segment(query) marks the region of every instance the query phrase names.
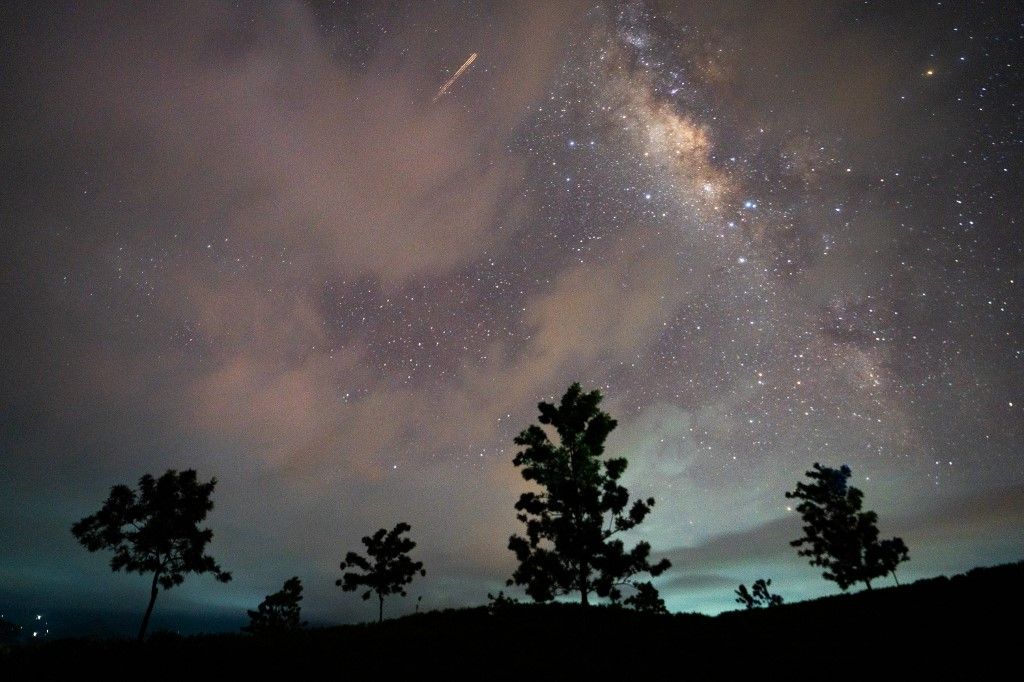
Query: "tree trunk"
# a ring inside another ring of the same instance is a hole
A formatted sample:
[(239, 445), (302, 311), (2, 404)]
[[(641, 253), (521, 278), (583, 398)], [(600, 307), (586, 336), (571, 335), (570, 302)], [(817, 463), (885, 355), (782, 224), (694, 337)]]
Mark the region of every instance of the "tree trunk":
[(379, 618), (378, 622), (381, 623), (383, 618), (383, 606), (384, 600), (383, 595), (378, 594), (379, 602)]
[(589, 606), (588, 582), (589, 574), (589, 568), (588, 563), (585, 561), (580, 563), (579, 574), (579, 587), (581, 594), (581, 606), (585, 607)]
[(892, 571), (891, 573), (897, 587), (900, 585), (898, 578), (895, 571)]
[(139, 630), (138, 637), (138, 641), (143, 641), (147, 630), (150, 619), (158, 593), (158, 579), (160, 575), (160, 571), (156, 571), (152, 583), (150, 600)]
[(864, 581), (866, 584), (867, 590), (871, 592), (872, 588), (870, 580), (866, 580)]

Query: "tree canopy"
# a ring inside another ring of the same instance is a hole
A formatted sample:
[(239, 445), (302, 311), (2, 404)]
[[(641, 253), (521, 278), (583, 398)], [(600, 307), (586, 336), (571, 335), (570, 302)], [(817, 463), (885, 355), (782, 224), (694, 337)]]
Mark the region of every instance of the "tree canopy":
[(735, 592), (737, 596), (735, 600), (738, 603), (743, 604), (745, 608), (749, 610), (754, 608), (767, 607), (773, 607), (782, 605), (784, 600), (782, 596), (770, 593), (771, 579), (762, 579), (755, 580), (752, 586), (752, 591), (747, 588), (745, 584), (741, 584)]
[(794, 491), (786, 493), (786, 497), (802, 500), (796, 509), (802, 515), (804, 536), (791, 542), (792, 546), (801, 548), (797, 554), (808, 557), (811, 565), (824, 567), (823, 578), (835, 582), (843, 590), (861, 581), (871, 590), (871, 580), (894, 573), (898, 564), (909, 559), (909, 553), (901, 538), (878, 541), (877, 513), (870, 511), (862, 511), (863, 491), (847, 484), (852, 472), (846, 464), (837, 469), (814, 463), (812, 470), (805, 472), (811, 483), (799, 482)]
[(153, 575), (150, 600), (138, 634), (139, 639), (144, 638), (159, 588), (168, 589), (181, 584), (188, 573), (211, 573), (221, 582), (228, 582), (232, 575), (223, 569), (206, 550), (213, 537), (212, 529), (199, 527), (213, 507), (211, 496), (216, 484), (215, 478), (205, 483), (198, 481), (196, 472), (190, 469), (180, 472), (169, 470), (156, 479), (148, 473), (140, 478), (137, 491), (125, 485), (115, 485), (99, 511), (80, 520), (71, 527), (73, 534), (88, 551), (110, 550), (114, 553), (110, 562), (111, 570)]
[(400, 521), (391, 531), (381, 528), (371, 536), (363, 537), (362, 542), (366, 548), (368, 558), (351, 551), (347, 553), (345, 559), (340, 565), (342, 571), (352, 568), (357, 569), (348, 571), (335, 583), (346, 591), (355, 591), (366, 587), (361, 599), (368, 600), (375, 592), (379, 601), (379, 623), (383, 618), (383, 605), (385, 596), (392, 594), (406, 595), (405, 586), (411, 583), (417, 573), (421, 576), (426, 575), (422, 562), (414, 561), (407, 555), (417, 544), (402, 534), (412, 530), (409, 524)]
[[(622, 596), (621, 588), (629, 585), (637, 591), (625, 603), (646, 610), (664, 610), (664, 605), (652, 583), (635, 579), (638, 574), (659, 575), (671, 565), (667, 559), (650, 564), (650, 543), (641, 541), (628, 550), (617, 534), (633, 529), (645, 519), (656, 502), (652, 497), (630, 503), (630, 493), (619, 482), (628, 465), (625, 457), (602, 459), (605, 440), (617, 422), (599, 408), (602, 397), (598, 390), (584, 393), (577, 382), (571, 385), (558, 404), (539, 402), (539, 425), (533, 424), (516, 436), (515, 444), (522, 447), (513, 460), (525, 480), (534, 483), (540, 490), (523, 493), (515, 505), (518, 520), (526, 524), (526, 536), (511, 535), (508, 546), (520, 563), (508, 583), (524, 586), (528, 595), (537, 601), (548, 601), (560, 595), (579, 592), (582, 605), (588, 605), (591, 593), (618, 603)], [(543, 427), (549, 427), (559, 437), (556, 444)]]
[(302, 628), (307, 624), (301, 621), (299, 602), (303, 599), (302, 594), (303, 587), (299, 578), (295, 576), (287, 580), (280, 591), (267, 596), (258, 606), (256, 610), (247, 610), (250, 621), (249, 625), (242, 628), (244, 631), (256, 634), (273, 634)]

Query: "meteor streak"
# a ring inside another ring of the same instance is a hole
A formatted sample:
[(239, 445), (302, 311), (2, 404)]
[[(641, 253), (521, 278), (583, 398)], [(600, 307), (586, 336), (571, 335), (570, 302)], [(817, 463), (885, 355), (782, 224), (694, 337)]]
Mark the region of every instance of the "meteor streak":
[(474, 52), (468, 58), (459, 68), (439, 89), (432, 99), (432, 102), (436, 102), (444, 95), (445, 95), (458, 78), (464, 73), (475, 60), (477, 58), (478, 54)]

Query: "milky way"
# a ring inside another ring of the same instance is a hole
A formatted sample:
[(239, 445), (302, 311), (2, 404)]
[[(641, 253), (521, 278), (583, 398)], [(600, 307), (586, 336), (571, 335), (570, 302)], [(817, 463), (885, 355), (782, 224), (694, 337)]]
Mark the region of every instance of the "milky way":
[[(146, 589), (75, 546), (68, 526), (102, 499), (110, 485), (175, 466), (217, 477), (214, 554), (237, 578), (228, 586), (197, 579), (168, 594), (157, 624), (202, 611), (231, 622), (292, 574), (303, 577), (308, 615), (321, 621), (366, 619), (364, 604), (332, 587), (340, 557), (372, 529), (407, 519), (430, 576), (419, 588), (425, 608), (482, 603), (511, 573), (512, 504), (524, 486), (512, 463), (514, 435), (534, 419), (536, 401), (558, 396), (572, 380), (601, 389), (618, 426), (610, 446), (629, 458), (628, 486), (658, 499), (655, 511), (637, 534), (674, 562), (659, 584), (671, 610), (730, 609), (735, 585), (768, 576), (789, 601), (834, 590), (787, 545), (800, 527), (783, 494), (814, 461), (850, 465), (885, 535), (901, 534), (910, 546), (909, 579), (1021, 558), (1024, 498), (1020, 196), (1024, 106), (1020, 59), (1023, 18), (997, 6), (789, 4), (784, 7), (650, 2), (484, 7), (459, 2), (370, 7), (271, 2), (239, 6), (199, 3), (140, 12), (123, 7), (14, 7), (3, 10), (16, 38), (5, 42), (3, 180), (0, 493), (5, 501), (0, 601), (18, 609), (117, 611)], [(451, 77), (468, 53), (479, 55), (463, 78)]]

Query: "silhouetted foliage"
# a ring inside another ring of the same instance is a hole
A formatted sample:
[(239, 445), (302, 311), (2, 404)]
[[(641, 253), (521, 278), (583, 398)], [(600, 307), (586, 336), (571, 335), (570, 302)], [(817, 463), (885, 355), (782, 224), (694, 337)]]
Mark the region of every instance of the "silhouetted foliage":
[(805, 536), (790, 543), (793, 547), (802, 547), (798, 555), (810, 557), (811, 565), (824, 567), (823, 578), (836, 582), (843, 591), (856, 582), (864, 582), (869, 590), (873, 579), (892, 573), (895, 579), (895, 569), (898, 564), (909, 559), (908, 550), (900, 538), (878, 541), (877, 514), (872, 511), (862, 511), (863, 492), (847, 483), (852, 471), (846, 466), (835, 469), (815, 463), (812, 470), (805, 473), (812, 483), (798, 483), (795, 491), (786, 493), (786, 497), (803, 500), (796, 508), (803, 518)]
[(666, 558), (653, 565), (649, 562), (650, 544), (642, 541), (628, 551), (615, 535), (641, 524), (655, 503), (654, 499), (638, 500), (629, 508), (629, 492), (618, 482), (627, 467), (626, 458), (601, 459), (605, 440), (617, 422), (598, 408), (603, 396), (597, 390), (585, 394), (575, 382), (563, 396), (559, 405), (539, 402), (540, 424), (554, 428), (561, 441), (556, 445), (541, 426), (532, 425), (517, 436), (514, 443), (524, 448), (513, 458), (524, 479), (536, 483), (542, 491), (522, 493), (515, 506), (518, 520), (526, 524), (526, 537), (512, 535), (508, 545), (520, 563), (508, 584), (522, 585), (535, 601), (547, 601), (566, 593), (579, 592), (581, 604), (588, 605), (590, 592), (617, 602), (621, 599), (620, 587), (628, 584), (639, 590), (631, 605), (647, 609), (656, 607), (657, 590), (649, 583), (633, 581), (633, 576), (645, 572), (657, 577), (671, 565)]
[(664, 601), (660, 596), (656, 588), (649, 582), (638, 582), (634, 584), (636, 591), (624, 600), (624, 604), (640, 612), (664, 614), (668, 612)]
[(519, 602), (516, 598), (506, 595), (503, 591), (499, 591), (496, 595), (489, 593), (487, 594), (488, 602), (488, 612), (493, 615), (507, 610), (517, 605)]
[(350, 551), (340, 565), (341, 570), (348, 568), (362, 569), (362, 573), (353, 571), (347, 572), (335, 583), (346, 591), (354, 591), (364, 587), (368, 588), (362, 595), (362, 599), (367, 600), (374, 592), (379, 598), (379, 623), (383, 618), (383, 605), (385, 596), (391, 594), (407, 595), (404, 586), (410, 583), (418, 572), (421, 577), (426, 575), (422, 562), (413, 562), (407, 554), (417, 545), (413, 540), (400, 536), (411, 529), (408, 523), (398, 523), (391, 531), (381, 528), (372, 536), (363, 537), (362, 542), (366, 547), (369, 559)]
[(758, 606), (756, 601), (747, 588), (745, 584), (740, 584), (738, 588), (735, 592), (737, 596), (735, 600), (738, 603), (743, 604), (745, 608), (749, 610)]
[(890, 573), (898, 586), (899, 581), (896, 575), (896, 569), (900, 563), (909, 560), (909, 551), (901, 538), (896, 537), (879, 542), (869, 547), (867, 560), (869, 565), (877, 566), (883, 576)]
[(182, 583), (187, 573), (213, 573), (220, 582), (228, 582), (232, 575), (224, 570), (205, 551), (213, 536), (212, 530), (198, 527), (214, 506), (210, 498), (216, 484), (215, 478), (205, 483), (198, 482), (195, 470), (180, 471), (169, 470), (157, 479), (147, 473), (140, 479), (137, 492), (125, 485), (115, 485), (99, 511), (80, 520), (72, 526), (72, 533), (88, 551), (112, 550), (111, 570), (153, 575), (149, 603), (139, 630), (138, 639), (144, 638), (159, 588), (169, 589)]
[[(871, 675), (872, 662), (884, 661), (886, 675), (901, 679), (1002, 679), (1001, 672), (1016, 670), (1018, 631), (1006, 623), (1024, 608), (1024, 562), (993, 568), (972, 570), (966, 575), (928, 579), (891, 589), (832, 596), (765, 609), (727, 611), (716, 616), (688, 613), (653, 615), (620, 608), (593, 607), (585, 610), (572, 603), (518, 604), (492, 616), (487, 607), (435, 610), (389, 621), (382, 628), (359, 625), (304, 629), (292, 637), (260, 638), (238, 633), (161, 638), (155, 633), (143, 643), (93, 638), (59, 638), (34, 646), (0, 646), (0, 677), (6, 680), (69, 679), (116, 674), (111, 670), (144, 671), (150, 676), (188, 680), (215, 675), (246, 680), (269, 676), (286, 666), (292, 677), (305, 677), (342, 666), (347, 677), (370, 680), (433, 677), (444, 679), (550, 680), (667, 679), (680, 642), (686, 642), (686, 677), (696, 679), (760, 679), (769, 670), (803, 671), (792, 677), (862, 678)], [(853, 642), (870, 649), (869, 661), (856, 654)]]
[(771, 583), (771, 579), (758, 579), (753, 584), (753, 592), (749, 592), (745, 584), (741, 584), (735, 592), (738, 595), (735, 601), (744, 605), (746, 609), (750, 609), (762, 607), (773, 607), (782, 605), (784, 600), (780, 595), (771, 594), (769, 590)]
[(300, 607), (299, 603), (302, 599), (302, 585), (300, 580), (297, 576), (289, 579), (284, 583), (282, 590), (268, 596), (260, 603), (255, 611), (251, 610), (247, 611), (251, 623), (242, 629), (247, 632), (258, 634), (274, 634), (303, 628), (307, 623), (300, 621)]

